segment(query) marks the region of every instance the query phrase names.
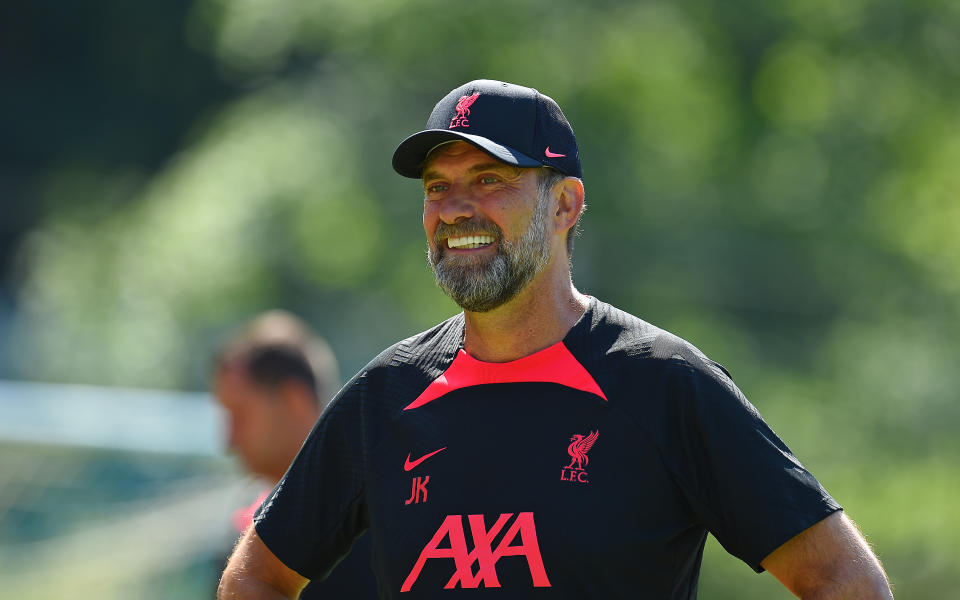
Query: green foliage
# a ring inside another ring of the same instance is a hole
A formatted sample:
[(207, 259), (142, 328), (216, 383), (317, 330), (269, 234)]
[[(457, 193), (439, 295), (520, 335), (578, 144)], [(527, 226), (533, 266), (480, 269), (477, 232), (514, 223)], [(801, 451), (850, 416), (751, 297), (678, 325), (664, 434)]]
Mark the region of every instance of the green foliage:
[[(573, 260), (579, 288), (676, 332), (727, 366), (760, 410), (864, 526), (905, 598), (945, 597), (952, 592), (960, 527), (948, 504), (956, 495), (960, 325), (960, 112), (960, 11), (955, 3), (882, 0), (789, 3), (553, 2), (329, 1), (237, 2), (198, 0), (185, 27), (190, 44), (213, 57), (222, 77), (240, 90), (236, 99), (211, 109), (157, 172), (89, 165), (78, 158), (50, 170), (38, 194), (49, 209), (21, 249), (23, 273), (14, 328), (4, 341), (21, 377), (167, 387), (204, 387), (206, 357), (218, 334), (258, 310), (282, 305), (302, 313), (332, 341), (347, 371), (356, 370), (383, 347), (457, 311), (433, 285), (424, 257), (419, 186), (395, 175), (388, 165), (395, 144), (421, 126), (436, 99), (464, 81), (485, 76), (533, 85), (558, 100), (579, 134), (589, 209)], [(731, 575), (714, 548), (707, 553), (702, 597), (773, 597), (770, 576)]]

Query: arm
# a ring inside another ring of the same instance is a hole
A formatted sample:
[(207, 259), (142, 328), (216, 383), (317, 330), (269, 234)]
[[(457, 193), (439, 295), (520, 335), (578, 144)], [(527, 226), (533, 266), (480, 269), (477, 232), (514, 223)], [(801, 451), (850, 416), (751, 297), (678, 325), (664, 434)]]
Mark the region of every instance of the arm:
[(228, 600), (237, 598), (271, 600), (297, 599), (308, 580), (282, 563), (257, 536), (255, 529), (251, 525), (238, 543), (222, 575), (217, 594), (218, 600)]
[(842, 511), (838, 511), (800, 533), (775, 550), (762, 561), (761, 565), (798, 597), (807, 600), (854, 599), (871, 600), (875, 599), (892, 600), (893, 596), (883, 568), (854, 524)]

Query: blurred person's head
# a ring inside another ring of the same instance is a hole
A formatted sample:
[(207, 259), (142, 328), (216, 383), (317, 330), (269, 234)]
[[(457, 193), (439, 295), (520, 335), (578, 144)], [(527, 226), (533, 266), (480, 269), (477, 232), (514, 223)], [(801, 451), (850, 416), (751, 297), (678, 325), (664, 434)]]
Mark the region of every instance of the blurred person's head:
[(282, 311), (272, 311), (257, 317), (227, 342), (216, 356), (213, 376), (214, 394), (229, 415), (228, 440), (230, 448), (238, 454), (249, 471), (274, 481), (279, 481), (328, 401), (339, 387), (339, 374), (335, 357), (326, 342), (317, 336), (297, 317)]

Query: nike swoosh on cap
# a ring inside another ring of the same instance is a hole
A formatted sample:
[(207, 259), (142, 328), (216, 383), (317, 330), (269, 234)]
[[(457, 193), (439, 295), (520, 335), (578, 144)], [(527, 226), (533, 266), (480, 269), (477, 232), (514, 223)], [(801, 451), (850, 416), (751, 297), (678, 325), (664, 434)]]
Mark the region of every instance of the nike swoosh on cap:
[(404, 471), (409, 471), (414, 468), (420, 464), (424, 461), (438, 453), (447, 448), (448, 447), (444, 447), (429, 453), (417, 459), (412, 461), (410, 460), (411, 456), (409, 453), (405, 461), (404, 466)]
[(548, 145), (545, 150), (545, 155), (551, 158), (564, 157), (567, 155), (551, 152), (551, 151)]

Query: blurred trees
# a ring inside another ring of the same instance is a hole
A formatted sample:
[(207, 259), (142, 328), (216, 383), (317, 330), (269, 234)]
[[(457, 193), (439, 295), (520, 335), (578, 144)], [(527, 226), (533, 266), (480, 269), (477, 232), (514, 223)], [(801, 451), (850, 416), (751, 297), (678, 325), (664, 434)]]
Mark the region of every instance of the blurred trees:
[[(29, 182), (13, 188), (37, 213), (19, 248), (3, 339), (4, 372), (21, 378), (169, 387), (204, 387), (208, 353), (220, 333), (257, 310), (280, 305), (303, 314), (330, 338), (348, 372), (359, 368), (380, 349), (457, 311), (434, 287), (424, 259), (418, 184), (395, 175), (388, 164), (395, 144), (421, 126), (436, 99), (463, 81), (486, 76), (531, 85), (558, 99), (579, 136), (589, 208), (573, 260), (578, 287), (689, 339), (726, 366), (768, 419), (873, 537), (894, 578), (911, 597), (940, 597), (928, 585), (959, 573), (943, 556), (960, 554), (960, 523), (947, 507), (956, 492), (960, 377), (960, 198), (960, 5), (946, 1), (758, 2), (526, 2), (445, 3), (434, 0), (352, 2), (200, 0), (177, 8), (112, 45), (140, 52), (88, 56), (99, 81), (57, 80), (90, 98), (81, 121), (120, 84), (138, 77), (160, 105), (142, 109), (140, 134), (103, 118), (95, 131), (74, 128), (74, 143), (53, 154), (41, 142), (65, 139), (52, 126), (28, 147), (37, 149)], [(169, 125), (152, 122), (172, 103), (196, 111), (171, 146)], [(41, 124), (51, 122), (44, 106), (21, 106), (20, 113)], [(741, 586), (706, 578), (713, 598)], [(162, 162), (143, 152), (159, 147), (167, 150)], [(103, 144), (112, 163), (91, 159)], [(183, 40), (162, 36), (181, 27)]]

